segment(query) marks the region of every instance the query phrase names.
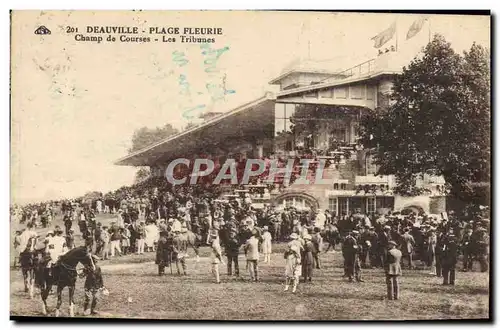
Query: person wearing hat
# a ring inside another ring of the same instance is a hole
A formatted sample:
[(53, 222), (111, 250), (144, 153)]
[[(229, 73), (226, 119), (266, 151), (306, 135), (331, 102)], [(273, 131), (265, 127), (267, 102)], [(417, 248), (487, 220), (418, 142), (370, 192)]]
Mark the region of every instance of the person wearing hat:
[(102, 243), (101, 258), (102, 260), (106, 260), (109, 259), (109, 252), (110, 254), (109, 247), (110, 235), (108, 231), (108, 226), (102, 226), (102, 228), (100, 237), (101, 245)]
[(377, 242), (378, 238), (373, 226), (369, 225), (364, 229), (363, 229), (360, 235), (360, 243), (361, 247), (360, 258), (360, 264), (361, 268), (367, 268), (367, 259), (369, 259), (370, 267), (374, 268), (380, 264), (379, 258), (377, 258)]
[(225, 250), (227, 258), (227, 272), (229, 276), (233, 276), (233, 263), (234, 265), (234, 274), (237, 278), (239, 275), (239, 261), (238, 259), (239, 255), (240, 241), (239, 234), (238, 230), (236, 226), (233, 222), (229, 222), (227, 226), (227, 232), (228, 238), (225, 245)]
[(70, 250), (76, 247), (75, 242), (74, 234), (74, 230), (70, 228), (65, 238), (66, 242), (66, 247), (67, 245), (68, 250)]
[(313, 255), (314, 255), (316, 251), (313, 243), (312, 242), (312, 237), (308, 234), (303, 235), (304, 242), (301, 259), (302, 263), (302, 275), (304, 279), (304, 282), (312, 282), (312, 276), (314, 261)]
[(292, 293), (295, 293), (298, 285), (300, 276), (302, 275), (301, 258), (301, 252), (303, 249), (301, 242), (299, 241), (299, 237), (297, 233), (292, 233), (290, 237), (291, 241), (287, 245), (287, 249), (284, 254), (284, 257), (286, 261), (285, 268), (285, 287), (284, 291), (288, 291), (290, 283), (292, 285)]
[(402, 252), (396, 248), (397, 244), (392, 240), (388, 242), (388, 249), (386, 257), (385, 271), (387, 288), (387, 296), (388, 300), (395, 300), (399, 299), (400, 295), (400, 291), (399, 278), (402, 274), (401, 264)]
[(209, 243), (211, 247), (212, 273), (214, 274), (215, 278), (217, 284), (221, 283), (220, 280), (219, 267), (219, 263), (224, 263), (222, 259), (222, 250), (220, 244), (220, 242), (217, 231), (213, 230), (210, 230), (209, 237)]
[(144, 220), (141, 220), (139, 225), (137, 228), (137, 235), (138, 235), (136, 243), (137, 245), (137, 254), (144, 254), (145, 242), (146, 235), (145, 222)]
[(94, 237), (96, 245), (95, 252), (96, 255), (102, 255), (103, 241), (101, 240), (102, 228), (102, 224), (103, 223), (99, 222), (96, 224), (96, 228), (94, 231)]
[(488, 271), (489, 265), (488, 261), (489, 251), (489, 246), (490, 238), (488, 234), (488, 230), (483, 227), (478, 227), (475, 233), (473, 233), (474, 237), (474, 244), (476, 248), (476, 256), (480, 264), (480, 269), (482, 273)]
[(443, 279), (443, 285), (455, 285), (455, 272), (456, 266), (458, 259), (458, 246), (456, 238), (454, 234), (450, 232), (444, 239), (444, 243), (441, 255), (441, 264)]
[(383, 227), (383, 231), (380, 232), (378, 236), (378, 245), (380, 262), (383, 267), (385, 264), (385, 258), (387, 254), (387, 250), (388, 248), (387, 244), (391, 239), (391, 228), (388, 224)]
[(401, 250), (403, 258), (408, 258), (408, 268), (411, 269), (413, 268), (413, 260), (412, 258), (415, 244), (415, 240), (413, 236), (410, 233), (410, 229), (405, 227), (404, 232), (404, 233), (402, 237), (402, 243)]
[[(66, 241), (62, 235), (62, 231), (57, 225), (55, 229), (56, 230), (47, 232), (46, 242), (47, 240), (46, 247), (46, 254), (49, 258), (47, 265), (48, 268), (52, 269), (53, 267), (59, 259), (59, 257), (63, 255), (67, 252)], [(55, 234), (52, 237), (51, 234)]]
[(165, 231), (161, 231), (156, 252), (155, 264), (159, 265), (158, 266), (158, 275), (160, 276), (165, 275), (165, 267), (168, 267), (170, 264), (171, 248), (168, 241), (168, 233)]
[(269, 231), (268, 225), (263, 227), (262, 242), (262, 252), (264, 256), (264, 262), (266, 263), (270, 263), (270, 258), (272, 251), (272, 237)]
[(26, 229), (20, 233), (17, 239), (18, 239), (18, 246), (17, 248), (19, 252), (18, 256), (28, 248), (28, 244), (32, 238), (33, 240), (37, 235), (36, 231), (32, 228), (34, 227), (32, 222), (28, 222)]
[(323, 238), (321, 235), (321, 229), (318, 227), (314, 227), (314, 233), (312, 236), (312, 240), (311, 240), (314, 246), (313, 256), (314, 260), (315, 268), (317, 269), (321, 269), (321, 265), (319, 257), (319, 255), (323, 250)]
[(69, 230), (72, 228), (73, 222), (70, 215), (67, 213), (66, 213), (63, 218), (63, 222), (65, 227), (66, 233), (67, 236), (69, 234)]
[(428, 231), (427, 244), (427, 266), (430, 267), (430, 275), (436, 275), (437, 277), (436, 266), (436, 256), (437, 236), (435, 230), (435, 228), (431, 227), (430, 227)]
[(120, 227), (121, 245), (123, 255), (127, 255), (129, 253), (130, 243), (130, 236), (131, 234), (129, 228), (128, 230), (129, 225), (128, 224)]
[(257, 238), (259, 234), (257, 230), (253, 230), (251, 235), (246, 242), (244, 248), (245, 255), (247, 260), (247, 269), (249, 270), (249, 274), (252, 281), (259, 281), (258, 272), (259, 250), (259, 242), (258, 238)]
[(96, 270), (93, 270), (89, 267), (84, 268), (83, 272), (79, 277), (86, 277), (84, 285), (85, 298), (83, 307), (85, 316), (98, 314), (96, 308), (98, 302), (100, 298), (100, 293), (104, 290), (104, 286), (101, 268), (97, 265), (97, 261), (101, 259), (97, 255), (92, 255), (93, 262)]
[(473, 231), (472, 227), (467, 227), (464, 234), (463, 235), (461, 242), (461, 248), (463, 255), (463, 272), (472, 271), (474, 252), (475, 249), (473, 239)]
[(176, 266), (178, 275), (181, 275), (179, 264), (180, 263), (182, 267), (183, 271), (182, 275), (187, 275), (187, 269), (186, 262), (185, 257), (186, 259), (187, 253), (188, 243), (185, 235), (181, 234), (182, 228), (174, 228), (174, 236), (172, 242), (172, 257), (171, 261), (173, 262), (175, 261)]
[[(15, 249), (16, 253), (14, 256), (14, 267), (17, 267), (18, 262), (20, 267), (21, 265), (21, 259), (24, 252), (24, 251), (28, 250), (32, 250), (36, 244), (36, 233), (32, 234), (28, 241), (23, 244), (25, 245), (22, 245), (21, 240), (21, 236), (23, 232), (23, 230), (17, 230), (15, 235), (13, 244)], [(27, 246), (29, 245), (29, 240), (32, 239), (31, 244), (31, 246)]]
[(359, 255), (360, 247), (355, 236), (359, 234), (359, 232), (354, 230), (353, 231), (349, 231), (342, 244), (342, 252), (344, 259), (344, 270), (345, 274), (344, 276), (348, 277), (349, 282), (352, 282), (354, 277), (358, 282), (363, 282), (360, 276)]
[(122, 252), (120, 247), (121, 237), (120, 228), (116, 221), (112, 221), (109, 229), (110, 237), (110, 252), (111, 257), (114, 257), (117, 250), (119, 256), (120, 254), (121, 256)]

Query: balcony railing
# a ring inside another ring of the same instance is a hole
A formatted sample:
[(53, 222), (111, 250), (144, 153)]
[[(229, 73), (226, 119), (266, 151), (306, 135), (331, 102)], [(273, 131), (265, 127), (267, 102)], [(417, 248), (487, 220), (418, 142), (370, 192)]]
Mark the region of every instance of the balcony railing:
[(355, 184), (358, 185), (390, 185), (390, 180), (389, 176), (378, 176), (368, 175), (366, 176), (356, 176), (355, 179)]

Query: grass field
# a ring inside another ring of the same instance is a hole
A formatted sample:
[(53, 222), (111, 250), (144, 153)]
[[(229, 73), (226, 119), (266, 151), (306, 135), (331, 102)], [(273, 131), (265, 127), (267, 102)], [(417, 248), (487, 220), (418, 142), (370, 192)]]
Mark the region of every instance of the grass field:
[[(99, 317), (170, 319), (269, 320), (395, 320), (488, 318), (489, 306), (489, 274), (477, 272), (457, 272), (456, 286), (441, 286), (442, 279), (429, 275), (425, 270), (404, 271), (401, 283), (401, 298), (398, 302), (385, 300), (385, 277), (380, 269), (362, 270), (364, 283), (350, 283), (343, 279), (342, 258), (338, 251), (322, 254), (323, 269), (314, 271), (312, 283), (300, 284), (296, 293), (284, 292), (284, 260), (280, 251), (283, 247), (278, 245), (269, 265), (260, 263), (261, 282), (248, 282), (249, 276), (245, 269), (244, 256), (240, 255), (240, 266), (241, 278), (227, 277), (225, 265), (220, 265), (222, 284), (216, 284), (210, 271), (209, 248), (202, 248), (200, 262), (196, 263), (192, 255), (188, 262), (188, 276), (169, 275), (158, 277), (153, 252), (142, 256), (126, 256), (100, 262), (103, 272), (104, 282), (110, 293), (98, 303)], [(41, 315), (41, 301), (38, 295), (31, 301), (23, 289), (21, 270), (11, 270), (11, 315)], [(77, 318), (83, 315), (83, 280), (78, 280), (75, 298), (77, 306)], [(66, 289), (63, 294), (62, 316), (68, 316), (68, 294)], [(56, 297), (52, 295), (48, 299), (50, 313), (55, 309)]]

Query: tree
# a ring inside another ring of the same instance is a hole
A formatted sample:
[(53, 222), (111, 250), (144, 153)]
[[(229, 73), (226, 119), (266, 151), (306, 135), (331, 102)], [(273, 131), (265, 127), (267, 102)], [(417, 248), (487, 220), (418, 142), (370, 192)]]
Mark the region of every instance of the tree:
[(135, 175), (135, 183), (139, 183), (145, 180), (150, 177), (151, 173), (150, 169), (147, 167), (142, 167), (138, 169)]
[(370, 113), (362, 118), (361, 142), (365, 148), (371, 148), (374, 155), (375, 164), (379, 166), (378, 175), (395, 175), (398, 183), (396, 192), (405, 195), (414, 195), (423, 192), (415, 184), (417, 177), (424, 174), (443, 176), (451, 195), (468, 203), (480, 203), (485, 204), (489, 202), (490, 159), (490, 72), (489, 51), (477, 44), (473, 44), (470, 50), (462, 55), (456, 53), (442, 36), (436, 35), (419, 56), (412, 60), (408, 67), (403, 68), (403, 72), (395, 78), (391, 98), (391, 104)]
[(134, 152), (146, 147), (162, 140), (170, 136), (178, 133), (179, 131), (170, 124), (166, 124), (165, 126), (161, 127), (152, 128), (143, 127), (135, 131), (132, 138), (132, 146), (129, 150), (129, 154), (130, 153)]
[[(143, 127), (135, 131), (132, 138), (132, 147), (127, 150), (131, 153), (135, 152), (160, 141), (178, 133), (178, 130), (170, 124), (166, 124), (165, 126), (152, 129), (145, 127)], [(137, 183), (142, 181), (146, 179), (150, 176), (150, 169), (143, 167), (138, 169), (135, 176), (135, 182)]]
[(197, 126), (197, 124), (191, 121), (189, 122), (188, 123), (184, 129), (185, 130), (187, 130), (193, 127)]

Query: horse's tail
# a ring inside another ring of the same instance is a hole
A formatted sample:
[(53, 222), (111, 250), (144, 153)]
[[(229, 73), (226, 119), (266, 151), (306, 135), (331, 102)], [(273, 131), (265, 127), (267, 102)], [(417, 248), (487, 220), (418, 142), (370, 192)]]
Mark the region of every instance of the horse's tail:
[(199, 257), (199, 247), (201, 243), (201, 240), (198, 235), (191, 231), (189, 231), (187, 235), (187, 242), (190, 247), (192, 247), (197, 257), (198, 255)]

